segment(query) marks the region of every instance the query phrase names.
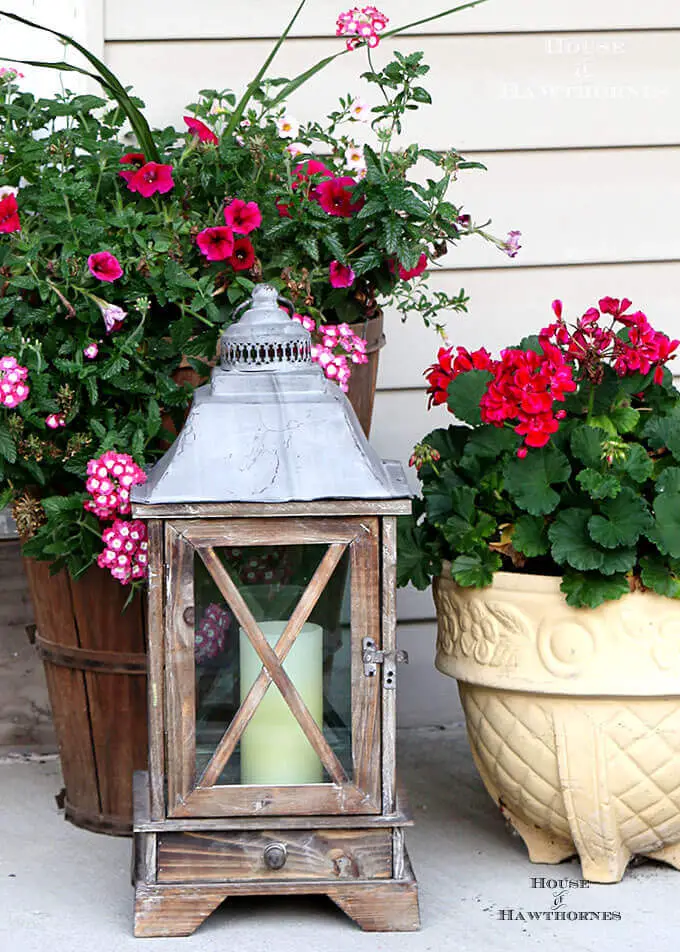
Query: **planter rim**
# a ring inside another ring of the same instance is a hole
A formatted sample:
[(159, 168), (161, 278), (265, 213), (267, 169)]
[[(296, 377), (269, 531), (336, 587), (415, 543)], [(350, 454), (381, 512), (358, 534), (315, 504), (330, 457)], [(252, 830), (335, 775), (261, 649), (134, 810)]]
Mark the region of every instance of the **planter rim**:
[[(481, 592), (487, 591), (518, 591), (540, 593), (551, 593), (562, 594), (560, 588), (562, 576), (546, 575), (518, 572), (497, 571), (494, 575), (492, 584), (483, 588), (474, 590)], [(442, 573), (439, 577), (458, 585), (450, 576)], [(471, 587), (457, 586), (465, 591), (472, 590)], [(450, 562), (444, 561), (443, 566), (450, 566)], [(594, 609), (586, 609), (590, 612)]]

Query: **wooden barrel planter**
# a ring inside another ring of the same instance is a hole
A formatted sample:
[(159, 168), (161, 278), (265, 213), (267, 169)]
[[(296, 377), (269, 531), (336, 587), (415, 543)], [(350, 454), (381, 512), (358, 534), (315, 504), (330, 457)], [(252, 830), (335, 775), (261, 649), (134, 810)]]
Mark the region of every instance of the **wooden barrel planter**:
[(381, 312), (379, 316), (351, 325), (353, 332), (367, 341), (368, 364), (352, 365), (352, 372), (349, 382), (349, 388), (348, 397), (356, 413), (363, 430), (368, 438), (370, 433), (378, 374), (380, 351), (385, 344), (385, 336), (383, 332), (383, 316)]
[(48, 563), (26, 559), (24, 563), (32, 596), (36, 625), (36, 645), (43, 660), (64, 781), (66, 818), (81, 828), (116, 835), (130, 834), (132, 819), (132, 777), (135, 770), (146, 769), (147, 760), (145, 618), (144, 600), (137, 595), (125, 612), (121, 612), (129, 592), (104, 570), (94, 567), (76, 582), (64, 570), (50, 577)]

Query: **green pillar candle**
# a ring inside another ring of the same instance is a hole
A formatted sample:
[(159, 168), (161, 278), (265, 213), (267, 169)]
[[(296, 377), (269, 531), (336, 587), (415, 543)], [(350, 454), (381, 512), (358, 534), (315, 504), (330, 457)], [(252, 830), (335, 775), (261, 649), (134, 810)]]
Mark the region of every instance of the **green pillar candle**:
[[(319, 783), (323, 781), (323, 767), (319, 758), (276, 686), (272, 683), (241, 737), (241, 782), (245, 784), (268, 785), (285, 785)], [(283, 668), (289, 676), (317, 724), (323, 726), (323, 636), (322, 627), (307, 622), (303, 627), (284, 661)], [(262, 663), (244, 631), (240, 628), (240, 694), (242, 703), (261, 670)], [(259, 622), (259, 627), (273, 649), (288, 623), (284, 621)]]

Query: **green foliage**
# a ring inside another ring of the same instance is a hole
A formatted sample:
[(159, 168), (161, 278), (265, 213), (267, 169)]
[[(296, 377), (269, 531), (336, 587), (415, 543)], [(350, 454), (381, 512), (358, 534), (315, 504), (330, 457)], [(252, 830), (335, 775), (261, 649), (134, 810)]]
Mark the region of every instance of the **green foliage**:
[[(363, 321), (391, 302), (402, 314), (419, 313), (426, 325), (440, 322), (443, 311), (465, 311), (467, 297), (431, 289), (427, 271), (416, 280), (402, 279), (398, 268), (414, 268), (423, 256), (432, 262), (468, 234), (495, 241), (482, 227), (459, 223), (459, 210), (450, 200), (458, 169), (482, 167), (452, 151), (443, 155), (402, 143), (407, 113), (430, 102), (422, 81), (428, 70), (421, 53), (399, 54), (379, 72), (365, 76), (379, 95), (371, 116), (374, 137), (365, 150), (366, 174), (350, 188), (355, 214), (330, 214), (317, 200), (315, 188), (328, 173), (305, 178), (306, 160), (319, 155), (333, 176), (347, 176), (346, 156), (358, 128), (350, 96), (342, 96), (324, 121), (304, 124), (295, 136), (303, 152), (293, 158), (277, 128), (289, 95), (346, 50), (344, 46), (292, 79), (266, 77), (273, 59), (304, 5), (303, 1), (239, 100), (230, 90), (203, 89), (188, 110), (215, 133), (218, 143), (201, 141), (186, 129), (151, 130), (144, 117), (144, 104), (122, 85), (106, 65), (65, 34), (54, 34), (85, 57), (87, 74), (101, 83), (103, 96), (78, 95), (67, 89), (51, 99), (38, 99), (23, 89), (13, 72), (0, 77), (0, 187), (16, 187), (21, 229), (0, 234), (0, 356), (11, 355), (29, 371), (30, 397), (13, 410), (0, 407), (0, 502), (31, 499), (39, 506), (26, 552), (80, 575), (101, 552), (101, 523), (83, 510), (87, 461), (110, 449), (130, 453), (140, 465), (150, 465), (161, 456), (184, 417), (192, 387), (174, 382), (181, 363), (205, 380), (215, 359), (218, 337), (258, 281), (269, 281), (319, 324)], [(258, 203), (263, 222), (249, 234), (257, 259), (251, 268), (239, 271), (232, 260), (208, 261), (195, 241), (202, 229), (224, 224), (225, 197)], [(171, 168), (173, 188), (147, 198), (128, 188), (120, 161), (124, 153), (138, 152)], [(97, 279), (88, 268), (88, 256), (104, 249), (116, 257), (124, 274), (110, 282)], [(450, 486), (428, 500), (433, 517), (442, 509), (449, 534), (456, 534)], [(337, 259), (355, 271), (350, 289), (331, 287), (329, 265)], [(490, 521), (472, 515), (459, 530), (473, 539), (486, 538)], [(128, 315), (113, 332), (106, 331), (102, 314), (113, 305)], [(410, 572), (421, 579), (438, 563), (414, 559)], [(45, 422), (52, 413), (62, 416), (65, 426), (50, 430)], [(128, 121), (138, 143), (122, 144)], [(97, 342), (97, 358), (85, 358), (84, 347)], [(417, 164), (424, 162), (430, 172), (424, 181)], [(59, 68), (82, 73), (82, 68), (58, 63)], [(35, 29), (47, 29), (10, 14)]]
[[(415, 578), (420, 588), (447, 563), (460, 586), (488, 586), (499, 569), (562, 576), (561, 589), (569, 606), (594, 608), (636, 589), (649, 589), (665, 597), (680, 598), (680, 395), (667, 372), (620, 376), (607, 364), (581, 371), (575, 361), (576, 391), (567, 396), (557, 430), (543, 447), (518, 449), (522, 443), (511, 422), (499, 427), (481, 422), (480, 401), (493, 375), (488, 371), (466, 370), (457, 374), (448, 387), (448, 409), (466, 424), (433, 431), (424, 441), (433, 458), (418, 470), (424, 501), (417, 501), (404, 546), (400, 584)], [(543, 353), (538, 337), (526, 337), (520, 349)], [(496, 399), (500, 386), (496, 377)]]

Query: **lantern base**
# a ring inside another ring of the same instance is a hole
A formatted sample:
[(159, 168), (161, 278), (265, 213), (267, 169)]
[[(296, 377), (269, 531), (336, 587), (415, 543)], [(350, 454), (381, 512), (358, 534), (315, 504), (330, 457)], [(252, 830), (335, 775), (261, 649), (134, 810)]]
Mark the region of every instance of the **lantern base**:
[[(216, 823), (209, 829), (199, 821), (184, 820), (180, 831), (174, 821), (150, 822), (145, 807), (138, 816), (136, 803), (132, 877), (135, 888), (134, 934), (138, 937), (190, 936), (223, 901), (233, 895), (326, 895), (365, 931), (415, 931), (420, 927), (417, 884), (404, 845), (403, 827), (411, 822), (407, 815), (347, 817), (348, 827), (323, 827), (323, 817), (309, 818), (309, 828), (300, 828), (300, 818), (295, 819), (296, 828), (287, 827), (285, 818), (264, 820), (261, 828), (227, 829)], [(135, 786), (146, 781), (146, 775), (136, 774)]]
[(417, 931), (420, 927), (417, 885), (407, 856), (403, 879), (357, 881), (350, 883), (337, 883), (308, 881), (276, 882), (234, 882), (214, 884), (199, 883), (167, 884), (136, 882), (135, 890), (134, 936), (139, 937), (175, 937), (191, 935), (212, 912), (226, 899), (234, 895), (326, 895), (365, 932), (398, 932)]

